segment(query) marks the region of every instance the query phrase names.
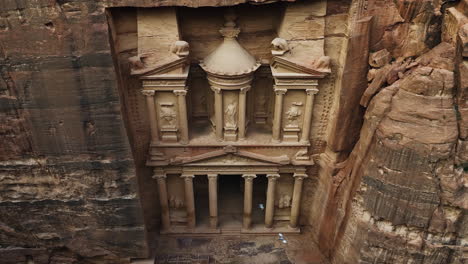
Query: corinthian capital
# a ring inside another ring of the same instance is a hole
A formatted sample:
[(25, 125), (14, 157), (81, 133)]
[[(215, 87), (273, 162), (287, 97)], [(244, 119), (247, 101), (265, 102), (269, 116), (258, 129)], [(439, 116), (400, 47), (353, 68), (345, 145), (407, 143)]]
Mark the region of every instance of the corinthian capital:
[(314, 95), (318, 93), (320, 91), (316, 88), (312, 88), (314, 89), (306, 89), (307, 96), (308, 95)]
[(142, 90), (141, 93), (146, 96), (154, 96), (155, 94), (155, 90)]
[(186, 96), (187, 92), (187, 90), (174, 90), (173, 93), (177, 96)]
[(283, 89), (275, 88), (274, 90), (277, 96), (278, 95), (284, 95), (287, 91), (287, 89)]

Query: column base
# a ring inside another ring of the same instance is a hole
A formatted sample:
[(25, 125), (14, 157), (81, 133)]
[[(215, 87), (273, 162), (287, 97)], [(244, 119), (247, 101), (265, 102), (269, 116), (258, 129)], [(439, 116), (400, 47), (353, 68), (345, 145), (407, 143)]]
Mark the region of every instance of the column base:
[(287, 142), (297, 142), (299, 141), (299, 137), (300, 129), (299, 127), (285, 127), (283, 131), (283, 140)]

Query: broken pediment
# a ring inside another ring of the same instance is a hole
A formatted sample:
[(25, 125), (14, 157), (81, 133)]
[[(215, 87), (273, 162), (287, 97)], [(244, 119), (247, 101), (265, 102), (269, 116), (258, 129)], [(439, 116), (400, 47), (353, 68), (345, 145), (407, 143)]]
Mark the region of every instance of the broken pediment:
[(291, 55), (284, 55), (282, 56), (274, 56), (271, 66), (272, 72), (275, 76), (281, 75), (288, 76), (301, 76), (304, 78), (323, 78), (329, 73), (330, 73), (328, 57), (324, 56), (314, 60), (305, 61), (303, 57), (299, 58)]

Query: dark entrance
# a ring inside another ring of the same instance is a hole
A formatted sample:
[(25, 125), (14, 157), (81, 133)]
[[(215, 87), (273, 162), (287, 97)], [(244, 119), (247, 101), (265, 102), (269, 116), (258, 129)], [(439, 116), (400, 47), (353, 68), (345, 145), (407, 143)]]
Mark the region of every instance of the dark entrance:
[(219, 179), (218, 198), (218, 213), (219, 225), (224, 230), (234, 229), (233, 230), (239, 231), (242, 225), (244, 186), (243, 178), (239, 175), (220, 175), (218, 181)]
[(257, 178), (254, 179), (253, 187), (252, 206), (252, 226), (259, 225), (259, 224), (264, 225), (265, 219), (266, 196), (268, 181), (266, 175), (257, 175)]

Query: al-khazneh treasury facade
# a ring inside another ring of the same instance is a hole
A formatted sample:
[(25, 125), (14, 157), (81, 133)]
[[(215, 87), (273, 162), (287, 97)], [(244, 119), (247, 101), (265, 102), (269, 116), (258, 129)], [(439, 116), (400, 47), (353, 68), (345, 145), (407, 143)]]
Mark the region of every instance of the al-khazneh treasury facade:
[(280, 31), (266, 52), (271, 54), (269, 59), (256, 58), (238, 42), (238, 37), (243, 28), (238, 22), (235, 9), (223, 9), (225, 21), (219, 32), (222, 40), (207, 48), (207, 55), (198, 60), (191, 57), (191, 49), (197, 43), (181, 40), (177, 29), (180, 25), (174, 8), (158, 9), (157, 14), (150, 10), (138, 10), (138, 56), (130, 58), (133, 74), (141, 80), (141, 92), (146, 98), (147, 110), (151, 131), (151, 141), (147, 165), (153, 168), (153, 178), (157, 181), (160, 203), (161, 233), (213, 233), (236, 232), (245, 233), (300, 232), (299, 221), (303, 183), (308, 177), (307, 170), (315, 164), (309, 152), (313, 111), (316, 96), (320, 91), (319, 80), (330, 73), (329, 58), (323, 55), (323, 41), (295, 41), (294, 37)]

